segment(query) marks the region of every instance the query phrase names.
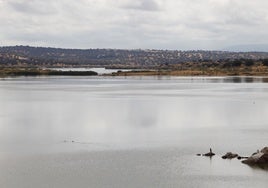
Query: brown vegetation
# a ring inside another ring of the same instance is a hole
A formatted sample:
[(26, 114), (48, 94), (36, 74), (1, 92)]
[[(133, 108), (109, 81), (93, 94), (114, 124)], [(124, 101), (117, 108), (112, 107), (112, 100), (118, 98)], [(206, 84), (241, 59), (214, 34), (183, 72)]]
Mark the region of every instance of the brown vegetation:
[(161, 75), (180, 76), (268, 76), (268, 66), (262, 63), (261, 61), (237, 60), (237, 62), (231, 61), (233, 62), (201, 62), (203, 63), (190, 62), (177, 64), (160, 66), (153, 70), (148, 71), (144, 70), (142, 71), (138, 71), (118, 72), (110, 75), (117, 76), (142, 76), (140, 75), (149, 76)]
[(44, 75), (59, 76), (63, 75), (68, 76), (89, 76), (98, 75), (96, 72), (92, 71), (64, 71), (48, 70), (38, 69), (20, 68), (0, 68), (0, 77), (11, 76), (39, 76)]

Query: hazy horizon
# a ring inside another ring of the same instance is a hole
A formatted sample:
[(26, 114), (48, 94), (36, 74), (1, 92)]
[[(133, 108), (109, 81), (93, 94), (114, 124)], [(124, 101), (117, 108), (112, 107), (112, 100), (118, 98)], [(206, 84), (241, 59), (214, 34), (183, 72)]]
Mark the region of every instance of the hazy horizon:
[(212, 51), (218, 52), (216, 51), (228, 52), (232, 52), (237, 53), (241, 52), (242, 53), (261, 52), (268, 53), (268, 45), (243, 45), (231, 46), (227, 48), (223, 49), (183, 49), (185, 50), (177, 49), (170, 49), (152, 48), (153, 49), (145, 48), (104, 48), (106, 47), (100, 48), (83, 48), (69, 47), (49, 46), (27, 45), (29, 44), (17, 44), (15, 45), (6, 45), (0, 46), (0, 48), (13, 47), (22, 47), (41, 48), (51, 48), (69, 50), (93, 50), (97, 49), (104, 50), (139, 50), (148, 51), (152, 50), (161, 51), (180, 51), (184, 52), (191, 51)]
[(28, 45), (33, 46), (82, 49), (99, 48), (134, 49), (193, 50), (216, 50), (239, 51), (268, 51), (268, 38), (266, 31), (268, 28), (268, 2), (263, 0), (205, 0), (201, 1), (193, 0), (189, 1), (175, 0), (139, 0), (135, 1), (125, 0), (65, 0), (64, 2), (59, 0), (49, 0), (45, 1), (37, 0), (0, 0), (0, 22), (1, 26), (0, 31), (0, 46)]

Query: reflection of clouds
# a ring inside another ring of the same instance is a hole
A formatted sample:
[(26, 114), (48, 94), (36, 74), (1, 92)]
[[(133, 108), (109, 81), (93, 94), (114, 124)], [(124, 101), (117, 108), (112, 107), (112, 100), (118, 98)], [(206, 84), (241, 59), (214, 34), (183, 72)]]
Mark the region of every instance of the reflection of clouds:
[(158, 119), (158, 111), (162, 111), (158, 109), (156, 109), (160, 107), (157, 105), (152, 101), (138, 101), (134, 100), (129, 102), (129, 105), (126, 119), (127, 119), (129, 125), (143, 127), (151, 127), (156, 126)]
[[(57, 78), (52, 78), (41, 83), (39, 82), (29, 84), (16, 79), (12, 83), (12, 88), (6, 87), (0, 87), (0, 130), (0, 140), (6, 139), (11, 142), (25, 140), (33, 141), (46, 140), (60, 140), (71, 139), (89, 142), (107, 143), (116, 142), (121, 144), (132, 143), (142, 143), (153, 140), (161, 142), (163, 137), (174, 139), (184, 130), (195, 131), (201, 129), (219, 128), (223, 129), (259, 126), (264, 126), (268, 122), (267, 85), (258, 83), (243, 84), (223, 83), (205, 83), (205, 81), (189, 84), (187, 80), (160, 80), (154, 79), (146, 80), (122, 79), (118, 78), (112, 79), (98, 80), (98, 87), (96, 87), (96, 79), (80, 80), (76, 78), (74, 83), (70, 78), (57, 82)], [(11, 83), (1, 82), (8, 85)], [(64, 90), (60, 89), (64, 86)]]

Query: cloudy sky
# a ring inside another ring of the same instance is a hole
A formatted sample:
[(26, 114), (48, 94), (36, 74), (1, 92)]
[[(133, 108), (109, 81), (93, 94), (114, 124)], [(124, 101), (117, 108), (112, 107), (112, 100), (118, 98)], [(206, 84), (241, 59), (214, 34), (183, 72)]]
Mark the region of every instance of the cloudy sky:
[(135, 49), (139, 48), (146, 49), (178, 49), (182, 50), (199, 49), (217, 50), (232, 46), (253, 44), (258, 45), (268, 44), (268, 0), (0, 0), (0, 46), (13, 45), (26, 45), (60, 47), (69, 48), (122, 48)]

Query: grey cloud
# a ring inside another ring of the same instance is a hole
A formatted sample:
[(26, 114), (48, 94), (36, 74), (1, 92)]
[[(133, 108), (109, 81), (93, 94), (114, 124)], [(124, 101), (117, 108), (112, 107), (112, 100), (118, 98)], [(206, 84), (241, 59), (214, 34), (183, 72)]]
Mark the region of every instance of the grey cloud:
[(268, 29), (268, 1), (264, 0), (191, 0), (187, 1), (183, 0), (74, 0), (0, 0), (0, 37), (1, 45), (11, 45), (16, 44), (39, 45), (62, 47), (85, 48), (147, 48), (170, 49), (221, 49), (227, 46), (246, 44), (263, 43), (268, 42), (268, 37), (266, 32)]
[(223, 19), (226, 25), (227, 24), (237, 25), (252, 26), (257, 25), (262, 23), (265, 22), (265, 15), (267, 15), (266, 10), (264, 11), (263, 12), (262, 7), (256, 8), (250, 6), (254, 6), (254, 3), (253, 5), (246, 2), (244, 3), (238, 3), (238, 1), (230, 1), (223, 6), (222, 7), (218, 7), (218, 12)]
[(161, 10), (161, 8), (158, 3), (157, 1), (153, 0), (137, 0), (135, 1), (131, 1), (126, 4), (122, 6), (123, 8), (130, 9), (148, 11), (157, 11)]
[(7, 4), (11, 9), (14, 9), (14, 11), (23, 13), (28, 14), (35, 14), (46, 15), (56, 13), (57, 10), (55, 6), (54, 8), (54, 4), (49, 1), (31, 0), (20, 0), (16, 1), (14, 0), (10, 0), (12, 1), (8, 1)]

